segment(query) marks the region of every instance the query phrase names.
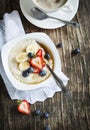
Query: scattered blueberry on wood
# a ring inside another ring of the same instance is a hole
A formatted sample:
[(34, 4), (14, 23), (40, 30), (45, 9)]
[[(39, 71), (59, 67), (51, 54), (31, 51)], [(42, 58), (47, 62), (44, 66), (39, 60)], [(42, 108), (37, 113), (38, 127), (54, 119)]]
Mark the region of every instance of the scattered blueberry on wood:
[(36, 116), (40, 116), (41, 114), (41, 110), (40, 109), (36, 109), (35, 112), (34, 112)]
[(72, 53), (74, 55), (76, 55), (80, 53), (80, 49), (78, 48), (77, 48), (73, 50)]
[(43, 115), (44, 118), (48, 118), (49, 117), (49, 113), (47, 112), (46, 111)]
[(62, 43), (58, 43), (56, 46), (57, 48), (61, 48), (63, 46)]
[(46, 125), (45, 130), (49, 130), (51, 129), (47, 126)]

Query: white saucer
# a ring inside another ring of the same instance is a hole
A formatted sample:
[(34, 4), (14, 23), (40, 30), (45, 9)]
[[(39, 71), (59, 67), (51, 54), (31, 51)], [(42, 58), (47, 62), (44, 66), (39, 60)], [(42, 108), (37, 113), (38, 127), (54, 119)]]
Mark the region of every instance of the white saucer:
[[(31, 8), (35, 6), (32, 1), (33, 0), (20, 0), (20, 7), (24, 16), (26, 17), (26, 19), (34, 25), (41, 28), (46, 29), (53, 29), (61, 27), (65, 25), (65, 24), (57, 20), (52, 19), (50, 18), (43, 20), (38, 20), (32, 17), (30, 10)], [(79, 1), (80, 0), (69, 0), (68, 3), (69, 4), (73, 7), (73, 8), (72, 12), (67, 12), (62, 10), (64, 9), (61, 9), (58, 11), (52, 13), (48, 13), (49, 15), (59, 18), (70, 21), (71, 19), (72, 21), (72, 19), (75, 15), (78, 9)]]

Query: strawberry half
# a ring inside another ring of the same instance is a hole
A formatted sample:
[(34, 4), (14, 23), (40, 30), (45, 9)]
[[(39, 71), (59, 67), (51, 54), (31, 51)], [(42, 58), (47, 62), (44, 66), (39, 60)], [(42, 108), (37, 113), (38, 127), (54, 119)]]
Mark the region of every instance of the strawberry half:
[(46, 63), (43, 59), (42, 65), (43, 67), (47, 64)]
[(26, 100), (22, 100), (18, 106), (18, 111), (24, 114), (29, 114), (30, 112), (30, 105)]
[(42, 49), (39, 49), (36, 54), (36, 56), (42, 57)]
[(37, 58), (33, 58), (30, 60), (30, 64), (33, 65), (31, 66), (38, 69), (42, 69), (42, 65), (43, 61), (42, 57), (35, 57)]
[(40, 69), (36, 68), (34, 68), (33, 72), (34, 74), (38, 74), (40, 71)]

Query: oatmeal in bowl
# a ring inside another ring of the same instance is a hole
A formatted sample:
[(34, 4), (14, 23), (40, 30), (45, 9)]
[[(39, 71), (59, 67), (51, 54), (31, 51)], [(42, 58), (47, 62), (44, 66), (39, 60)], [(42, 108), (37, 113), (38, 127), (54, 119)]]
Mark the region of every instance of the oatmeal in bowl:
[(32, 34), (27, 34), (23, 37), (18, 38), (9, 42), (5, 45), (3, 46), (2, 51), (1, 53), (3, 66), (7, 76), (15, 88), (21, 90), (31, 90), (46, 86), (51, 82), (52, 78), (52, 77), (46, 65), (47, 63), (58, 75), (58, 69), (59, 71), (61, 66), (60, 62), (60, 58), (56, 49), (55, 46), (51, 40), (46, 34), (42, 33), (30, 33)]
[(53, 57), (50, 51), (50, 50), (47, 49), (45, 45), (42, 44), (44, 43), (40, 43), (34, 39), (26, 39), (22, 41), (21, 41), (15, 45), (17, 47), (13, 47), (9, 54), (8, 62), (9, 66), (9, 68), (13, 76), (19, 81), (26, 84), (36, 84), (41, 82), (47, 79), (50, 75), (50, 73), (46, 66), (46, 64), (49, 64), (52, 69), (54, 68), (54, 64)]

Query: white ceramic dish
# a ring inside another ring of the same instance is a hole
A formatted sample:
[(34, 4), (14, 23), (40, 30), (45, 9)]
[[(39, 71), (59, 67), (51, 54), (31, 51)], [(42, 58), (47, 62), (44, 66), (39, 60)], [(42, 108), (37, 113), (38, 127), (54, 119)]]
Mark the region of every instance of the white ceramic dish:
[(57, 75), (59, 75), (59, 74), (61, 70), (61, 66), (60, 57), (56, 48), (54, 44), (50, 38), (44, 33), (29, 33), (31, 34), (26, 34), (26, 35), (15, 39), (10, 41), (3, 46), (1, 52), (2, 63), (7, 76), (10, 81), (16, 89), (21, 90), (31, 90), (36, 89), (47, 86), (52, 80), (53, 77), (51, 75), (49, 78), (42, 82), (37, 84), (30, 85), (22, 83), (16, 80), (14, 76), (11, 73), (8, 66), (8, 56), (10, 51), (14, 46), (14, 45), (20, 41), (25, 39), (29, 39), (32, 38), (37, 40), (38, 41), (42, 41), (51, 51), (53, 55), (54, 61), (54, 70)]
[[(32, 1), (33, 0), (20, 0), (20, 7), (23, 14), (29, 22), (30, 22), (34, 25), (41, 28), (46, 29), (53, 29), (61, 27), (65, 25), (65, 24), (57, 20), (55, 20), (50, 18), (43, 20), (38, 20), (33, 17), (32, 16), (30, 12), (31, 8), (35, 6)], [(71, 12), (63, 10), (63, 8), (57, 11), (50, 13), (48, 13), (49, 15), (55, 17), (70, 21), (71, 20), (72, 20), (76, 13), (78, 8), (79, 2), (79, 0), (68, 0), (67, 4), (72, 6), (72, 8), (73, 8)]]

